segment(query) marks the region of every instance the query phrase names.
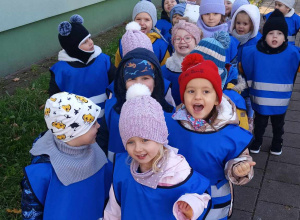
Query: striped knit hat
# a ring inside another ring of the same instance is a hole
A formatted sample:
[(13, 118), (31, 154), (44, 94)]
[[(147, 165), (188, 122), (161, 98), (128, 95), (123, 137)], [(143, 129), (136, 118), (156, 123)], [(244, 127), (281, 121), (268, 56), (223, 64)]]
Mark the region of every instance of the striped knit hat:
[(214, 62), (218, 67), (218, 68), (223, 69), (225, 68), (225, 63), (226, 55), (225, 50), (229, 47), (230, 41), (229, 33), (222, 31), (218, 32), (215, 32), (215, 33), (212, 38), (203, 38), (191, 53), (197, 53), (202, 55), (205, 60), (210, 60)]

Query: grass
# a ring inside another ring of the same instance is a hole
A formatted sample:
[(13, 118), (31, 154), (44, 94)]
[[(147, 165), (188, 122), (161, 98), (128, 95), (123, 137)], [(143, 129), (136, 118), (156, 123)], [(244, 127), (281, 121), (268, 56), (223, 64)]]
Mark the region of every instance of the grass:
[[(49, 96), (47, 91), (49, 86), (50, 75), (47, 71), (44, 72), (26, 88), (21, 88), (16, 90), (13, 95), (6, 94), (0, 97), (0, 170), (0, 219), (21, 219), (21, 211), (20, 207), (21, 195), (20, 183), (23, 176), (23, 167), (27, 166), (30, 162), (30, 156), (29, 152), (33, 141), (41, 132), (47, 130), (43, 115), (43, 106)], [(114, 55), (118, 47), (118, 42), (124, 32), (124, 25), (113, 29), (97, 37), (93, 38), (94, 42), (102, 48), (103, 52), (110, 55), (114, 64)], [(41, 67), (35, 63), (30, 70), (32, 74), (38, 72)]]

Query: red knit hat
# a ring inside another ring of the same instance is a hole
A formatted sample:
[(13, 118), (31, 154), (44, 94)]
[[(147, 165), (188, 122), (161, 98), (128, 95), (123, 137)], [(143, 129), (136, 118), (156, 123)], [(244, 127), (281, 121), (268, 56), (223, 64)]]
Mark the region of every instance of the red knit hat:
[(221, 103), (222, 97), (222, 85), (221, 78), (218, 72), (218, 68), (215, 63), (209, 60), (204, 60), (203, 56), (199, 54), (195, 53), (194, 54), (190, 54), (185, 57), (182, 63), (182, 72), (179, 77), (180, 95), (182, 103), (184, 103), (184, 93), (187, 85), (190, 80), (197, 78), (202, 78), (206, 79), (211, 82), (215, 90), (218, 97), (219, 103)]

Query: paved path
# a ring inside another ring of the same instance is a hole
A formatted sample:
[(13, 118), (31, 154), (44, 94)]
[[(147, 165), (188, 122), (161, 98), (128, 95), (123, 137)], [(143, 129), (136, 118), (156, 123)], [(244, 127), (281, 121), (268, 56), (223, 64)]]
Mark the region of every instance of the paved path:
[[(255, 177), (250, 183), (244, 186), (234, 186), (235, 194), (234, 211), (231, 220), (246, 220), (250, 219), (257, 220), (300, 220), (300, 101), (300, 78), (298, 75), (294, 88), (292, 97), (286, 117), (283, 152), (281, 156), (274, 156), (269, 154), (269, 148), (271, 143), (272, 131), (270, 123), (266, 131), (262, 148), (260, 153), (256, 155), (252, 155), (257, 164), (255, 168)], [(274, 7), (275, 1), (271, 0), (264, 0), (260, 7), (260, 11), (262, 15), (272, 11)], [(295, 10), (299, 15), (300, 9), (300, 0), (295, 0)], [(297, 45), (299, 45), (300, 34), (298, 34), (297, 41)]]

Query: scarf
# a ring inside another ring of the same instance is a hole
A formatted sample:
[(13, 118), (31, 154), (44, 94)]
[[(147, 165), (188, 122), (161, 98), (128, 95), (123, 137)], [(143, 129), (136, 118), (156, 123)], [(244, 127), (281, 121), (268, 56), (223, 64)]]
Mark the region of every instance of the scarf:
[(182, 72), (181, 65), (184, 58), (184, 57), (180, 55), (175, 51), (172, 56), (167, 59), (166, 63), (166, 67), (170, 70), (174, 72), (182, 73), (180, 72)]
[(54, 137), (51, 131), (49, 130), (34, 144), (30, 152), (34, 156), (36, 156), (44, 154), (49, 155), (50, 161), (57, 176), (63, 185), (67, 186), (74, 183), (84, 180), (92, 176), (96, 173), (107, 163), (107, 159), (104, 153), (101, 149), (97, 143), (82, 146), (78, 147), (72, 147)]
[(246, 43), (250, 40), (252, 32), (246, 33), (248, 34), (240, 35), (236, 32), (236, 29), (234, 29), (231, 34), (233, 35), (231, 36), (234, 36), (240, 43), (242, 45)]
[(223, 31), (228, 32), (228, 24), (226, 23), (220, 24), (216, 26), (212, 27), (208, 27), (203, 21), (200, 16), (197, 22), (197, 26), (202, 30), (203, 34), (203, 38), (212, 37), (213, 34), (218, 31)]

